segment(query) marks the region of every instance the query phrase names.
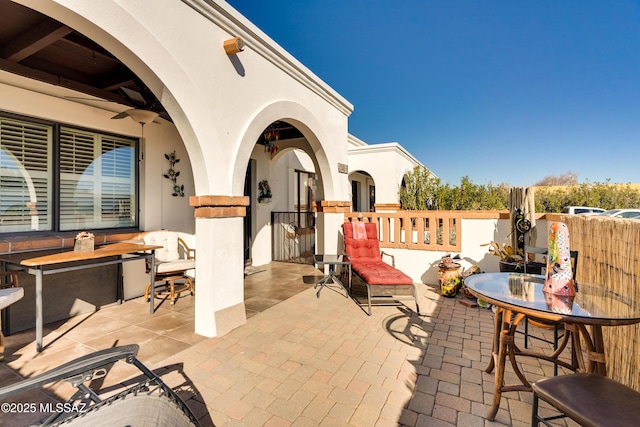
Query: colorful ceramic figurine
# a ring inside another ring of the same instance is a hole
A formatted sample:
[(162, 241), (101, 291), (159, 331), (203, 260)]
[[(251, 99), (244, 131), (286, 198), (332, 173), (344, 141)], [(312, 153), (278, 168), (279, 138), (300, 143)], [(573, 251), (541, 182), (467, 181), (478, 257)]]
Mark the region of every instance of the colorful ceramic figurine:
[(572, 314), (573, 304), (574, 297), (572, 296), (554, 295), (556, 294), (545, 293), (545, 302), (549, 310), (555, 313), (566, 314)]
[(544, 284), (543, 291), (551, 294), (567, 296), (575, 296), (575, 292), (570, 255), (570, 241), (568, 228), (564, 222), (552, 222), (549, 227), (549, 235), (547, 261), (547, 276)]

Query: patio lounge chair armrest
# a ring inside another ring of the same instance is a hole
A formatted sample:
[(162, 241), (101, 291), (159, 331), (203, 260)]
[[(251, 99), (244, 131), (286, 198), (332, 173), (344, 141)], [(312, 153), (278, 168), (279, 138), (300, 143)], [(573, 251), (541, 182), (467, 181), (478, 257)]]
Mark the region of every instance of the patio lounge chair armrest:
[(92, 374), (95, 369), (114, 363), (119, 360), (125, 359), (128, 363), (132, 363), (135, 359), (139, 349), (137, 344), (111, 348), (99, 351), (76, 359), (34, 377), (25, 379), (17, 383), (1, 388), (0, 389), (0, 400), (29, 389), (37, 388), (49, 383), (62, 380), (68, 380), (75, 386), (80, 383), (88, 380), (86, 374)]
[(392, 266), (395, 267), (395, 256), (391, 254), (387, 253), (383, 251), (381, 251), (381, 258), (386, 255), (387, 256), (389, 256), (392, 260)]

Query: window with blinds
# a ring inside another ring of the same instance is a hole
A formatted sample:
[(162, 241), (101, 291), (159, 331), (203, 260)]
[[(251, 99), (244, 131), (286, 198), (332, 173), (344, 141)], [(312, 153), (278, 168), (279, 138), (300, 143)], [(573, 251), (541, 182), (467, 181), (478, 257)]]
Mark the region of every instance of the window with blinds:
[(0, 117), (0, 232), (46, 231), (52, 229), (52, 143), (53, 127), (51, 126)]
[[(57, 125), (48, 125), (0, 116), (0, 233), (33, 231), (80, 230), (127, 227), (137, 227), (137, 181), (136, 140)], [(53, 180), (54, 160), (59, 163), (59, 179)], [(53, 182), (59, 182), (59, 187), (54, 191)], [(59, 135), (59, 140), (54, 141), (54, 135)]]
[(135, 142), (132, 140), (99, 134), (66, 127), (62, 127), (60, 133), (60, 230), (66, 230), (130, 227), (135, 225), (136, 176), (135, 169)]

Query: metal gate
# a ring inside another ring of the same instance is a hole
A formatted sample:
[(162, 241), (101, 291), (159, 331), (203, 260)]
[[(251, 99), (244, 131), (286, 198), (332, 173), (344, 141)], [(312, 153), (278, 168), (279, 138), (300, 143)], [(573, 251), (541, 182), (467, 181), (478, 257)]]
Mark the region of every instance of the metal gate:
[(315, 217), (313, 213), (309, 212), (272, 212), (272, 260), (276, 261), (305, 264), (314, 264), (313, 257), (315, 253)]

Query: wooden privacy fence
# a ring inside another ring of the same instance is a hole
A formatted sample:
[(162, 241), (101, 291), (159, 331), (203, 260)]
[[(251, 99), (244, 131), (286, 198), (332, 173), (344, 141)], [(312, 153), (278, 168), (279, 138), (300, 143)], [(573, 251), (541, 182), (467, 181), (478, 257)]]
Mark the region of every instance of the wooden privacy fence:
[(345, 213), (345, 221), (360, 221), (377, 223), (381, 248), (398, 248), (402, 249), (456, 252), (461, 252), (462, 228), (462, 219), (465, 215), (464, 211), (401, 211), (393, 213), (375, 212), (362, 213), (358, 212), (350, 213)]
[[(640, 220), (631, 220), (601, 217), (588, 217), (572, 215), (555, 215), (547, 214), (547, 221), (564, 221), (569, 229), (571, 241), (571, 249), (579, 251), (577, 282), (604, 284), (614, 292), (622, 296), (627, 300), (636, 304), (640, 303), (640, 252), (637, 248), (640, 244)], [(627, 326), (605, 327), (603, 331), (606, 348), (608, 376), (639, 391), (640, 389), (640, 324)]]

